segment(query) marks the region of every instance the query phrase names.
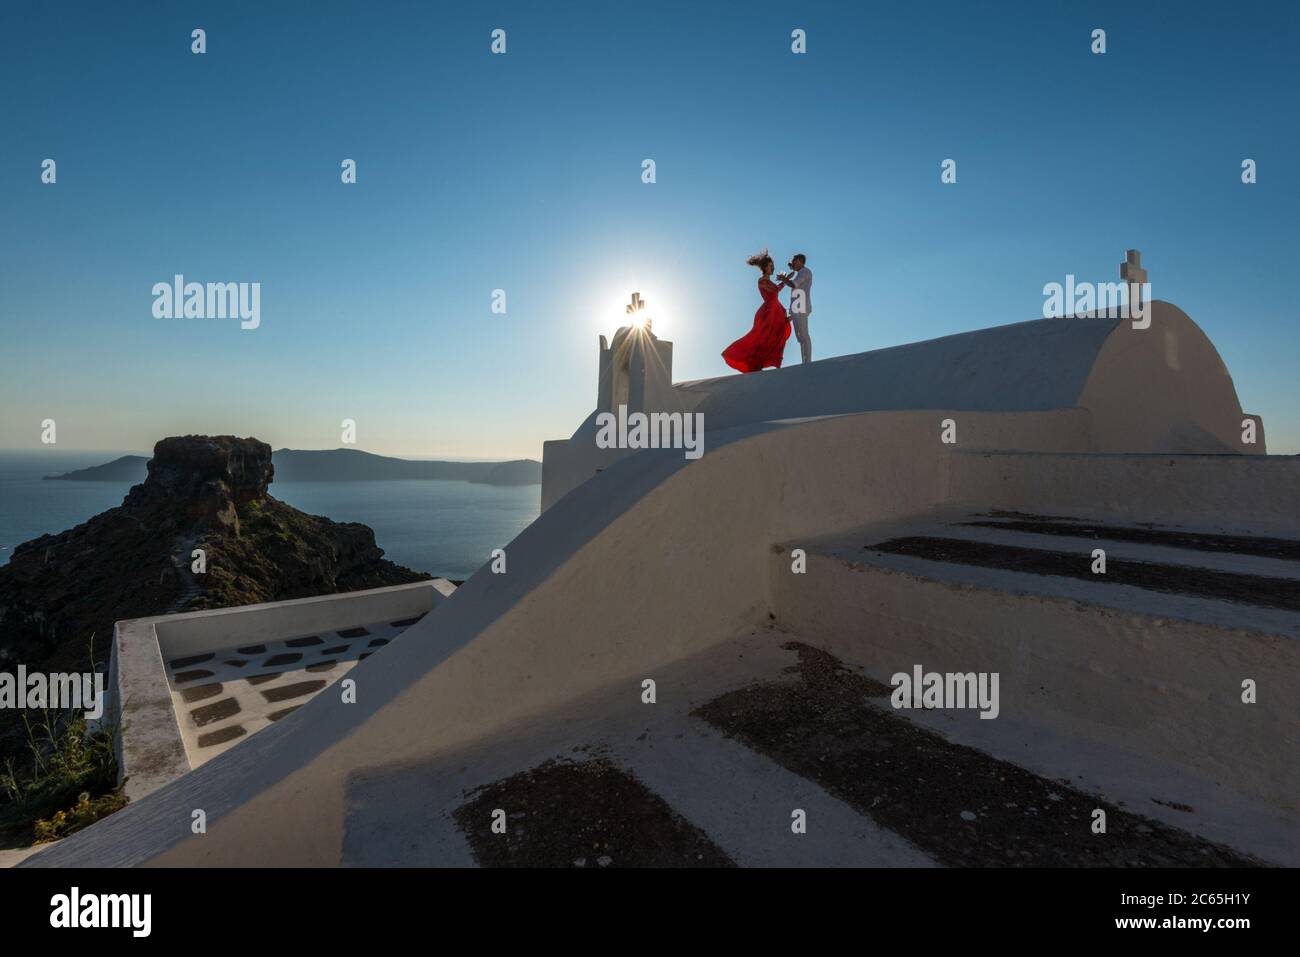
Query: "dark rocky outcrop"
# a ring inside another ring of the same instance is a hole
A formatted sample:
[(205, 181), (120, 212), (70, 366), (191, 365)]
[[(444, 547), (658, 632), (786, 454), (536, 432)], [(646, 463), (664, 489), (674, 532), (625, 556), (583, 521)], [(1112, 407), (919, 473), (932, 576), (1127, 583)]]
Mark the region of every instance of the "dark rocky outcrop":
[[(291, 508), (267, 493), (274, 475), (270, 446), (253, 438), (186, 436), (165, 439), (156, 444), (145, 482), (131, 488), (122, 504), (60, 534), (43, 536), (16, 547), (9, 563), (0, 568), (0, 667), (19, 661), (33, 668), (81, 670), (93, 646), (97, 661), (106, 661), (114, 621), (126, 618), (295, 598), (412, 582), (430, 577), (385, 560), (370, 528), (359, 523), (338, 523)], [(192, 551), (198, 547), (206, 551), (206, 574), (191, 573)]]
[(207, 503), (220, 498), (241, 502), (264, 497), (275, 473), (270, 446), (253, 438), (186, 436), (163, 439), (156, 444), (153, 456), (147, 464), (148, 476), (144, 483), (132, 489), (132, 496), (142, 503), (152, 496), (192, 499), (197, 503)]

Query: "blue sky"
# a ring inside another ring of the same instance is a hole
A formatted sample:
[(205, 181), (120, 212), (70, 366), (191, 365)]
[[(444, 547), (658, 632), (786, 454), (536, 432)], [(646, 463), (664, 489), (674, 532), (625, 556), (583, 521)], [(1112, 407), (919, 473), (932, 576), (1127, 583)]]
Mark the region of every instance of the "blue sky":
[[(5, 5), (0, 13), (0, 272), (0, 448), (39, 448), (40, 420), (55, 418), (62, 449), (146, 450), (162, 435), (190, 432), (253, 434), (279, 447), (338, 447), (342, 418), (357, 420), (359, 447), (395, 455), (539, 458), (543, 439), (566, 437), (595, 404), (597, 335), (619, 326), (618, 301), (637, 288), (674, 346), (678, 380), (727, 373), (719, 351), (748, 328), (758, 301), (745, 256), (766, 244), (780, 257), (804, 250), (816, 276), (812, 330), (817, 356), (855, 352), (1041, 316), (1044, 282), (1114, 280), (1125, 248), (1141, 248), (1156, 296), (1180, 304), (1220, 348), (1247, 410), (1264, 415), (1271, 452), (1300, 452), (1300, 330), (1293, 287), (1300, 199), (1289, 164), (1300, 152), (1296, 92), (1300, 14), (1295, 3), (1040, 3), (552, 3), (158, 3)], [(180, 272), (190, 280), (262, 282), (262, 327), (245, 332), (235, 323), (154, 320), (150, 287)], [(507, 30), (507, 55), (490, 55), (490, 31)], [(58, 184), (40, 184), (40, 162), (57, 159)], [(1260, 182), (1242, 186), (1240, 162), (1256, 159)], [(340, 184), (342, 159), (358, 161), (358, 184)], [(1107, 54), (1089, 52), (1092, 28), (1107, 29)], [(792, 28), (807, 30), (808, 54), (790, 53)], [(207, 30), (208, 53), (190, 54), (192, 28)], [(958, 183), (941, 185), (939, 163), (956, 159)], [(507, 290), (507, 314), (490, 313), (492, 289)], [(657, 183), (641, 183), (642, 159), (656, 160)]]

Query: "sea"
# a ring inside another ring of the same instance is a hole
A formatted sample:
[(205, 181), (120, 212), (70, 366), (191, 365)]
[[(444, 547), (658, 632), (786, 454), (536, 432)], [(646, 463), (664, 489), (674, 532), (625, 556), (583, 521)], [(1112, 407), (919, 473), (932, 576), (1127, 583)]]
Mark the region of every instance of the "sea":
[[(400, 481), (272, 482), (269, 494), (302, 511), (342, 522), (361, 522), (371, 527), (386, 558), (415, 570), (463, 581), (489, 559), (492, 549), (505, 546), (540, 513), (540, 486), (499, 486), (456, 481), (406, 480)], [(46, 452), (0, 451), (0, 566), (10, 559), (14, 546), (43, 534), (64, 531), (120, 503), (130, 487), (130, 482), (46, 481), (44, 476), (107, 463), (126, 453), (51, 451)]]

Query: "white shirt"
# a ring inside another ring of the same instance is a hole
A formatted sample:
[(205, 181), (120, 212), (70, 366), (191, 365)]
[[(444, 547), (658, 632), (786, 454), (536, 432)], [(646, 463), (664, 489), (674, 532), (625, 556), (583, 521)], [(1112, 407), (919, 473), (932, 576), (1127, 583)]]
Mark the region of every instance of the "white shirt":
[[(790, 312), (794, 314), (811, 315), (811, 298), (812, 274), (808, 267), (803, 267), (794, 274), (789, 281), (794, 290), (802, 290), (802, 297), (792, 290), (791, 295), (791, 307)], [(801, 304), (802, 308), (798, 308)]]

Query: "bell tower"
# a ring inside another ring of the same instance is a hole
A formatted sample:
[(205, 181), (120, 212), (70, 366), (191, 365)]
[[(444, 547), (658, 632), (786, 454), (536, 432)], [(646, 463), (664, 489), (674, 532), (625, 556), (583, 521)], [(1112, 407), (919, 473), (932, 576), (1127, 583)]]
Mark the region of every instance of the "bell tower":
[(678, 404), (672, 386), (672, 343), (656, 337), (652, 330), (652, 320), (645, 312), (646, 302), (635, 292), (626, 308), (632, 324), (622, 327), (615, 333), (612, 344), (600, 335), (599, 376), (597, 411), (617, 413), (619, 406), (626, 406), (629, 414), (633, 412), (675, 411)]

